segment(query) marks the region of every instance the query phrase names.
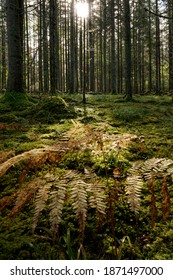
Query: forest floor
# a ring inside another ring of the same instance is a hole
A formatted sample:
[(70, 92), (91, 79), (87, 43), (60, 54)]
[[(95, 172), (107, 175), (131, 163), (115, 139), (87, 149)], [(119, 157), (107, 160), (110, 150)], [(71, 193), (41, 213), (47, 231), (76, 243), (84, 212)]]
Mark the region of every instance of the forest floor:
[[(133, 101), (127, 103), (120, 95), (86, 95), (87, 103), (83, 104), (81, 95), (66, 95), (51, 97), (40, 96), (41, 99), (15, 94), (6, 96), (0, 96), (0, 196), (0, 259), (173, 259), (173, 185), (172, 181), (173, 173), (173, 105), (171, 96), (135, 96)], [(135, 165), (135, 175), (130, 177), (130, 170)], [(56, 201), (61, 201), (58, 207)], [(84, 195), (79, 196), (79, 192)]]

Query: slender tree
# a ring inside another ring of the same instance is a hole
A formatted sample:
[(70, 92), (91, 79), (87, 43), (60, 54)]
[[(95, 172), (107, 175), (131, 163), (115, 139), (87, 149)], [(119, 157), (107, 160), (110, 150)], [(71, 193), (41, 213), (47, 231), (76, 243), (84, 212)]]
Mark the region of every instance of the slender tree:
[(57, 56), (57, 46), (58, 42), (57, 33), (57, 4), (56, 0), (50, 0), (49, 5), (50, 3), (50, 8), (49, 6), (50, 12), (50, 18), (49, 16), (50, 24), (50, 88), (51, 94), (54, 94), (56, 92), (57, 88), (57, 69), (58, 65)]
[(47, 0), (43, 0), (43, 32), (43, 63), (44, 81), (44, 92), (48, 92), (49, 88), (49, 76), (48, 55), (48, 25), (47, 21), (48, 21), (47, 13), (47, 9), (48, 7), (46, 1)]
[(90, 77), (89, 82), (90, 80), (89, 87), (89, 91), (94, 92), (95, 90), (95, 76), (94, 65), (95, 67), (94, 46), (95, 41), (94, 39), (93, 22), (92, 4), (93, 0), (89, 0), (89, 47), (90, 69)]
[(69, 80), (70, 78), (70, 93), (74, 93), (75, 81), (75, 76), (74, 78), (75, 70), (75, 39), (75, 31), (74, 14), (74, 0), (72, 0), (71, 4), (70, 19), (70, 75)]
[(169, 36), (168, 40), (169, 52), (169, 90), (173, 95), (173, 2), (172, 0), (168, 0), (168, 14), (169, 20), (168, 18), (169, 30)]
[(156, 94), (160, 94), (160, 89), (161, 91), (160, 85), (161, 87), (161, 82), (160, 65), (160, 20), (158, 15), (159, 13), (159, 7), (158, 0), (156, 0), (155, 5), (156, 3), (156, 20), (155, 18), (156, 22), (156, 42), (155, 49), (156, 65), (156, 83), (155, 81), (156, 89)]
[(1, 68), (0, 75), (0, 90), (3, 90), (3, 92), (6, 88), (6, 74), (7, 70), (6, 53), (6, 27), (5, 10), (5, 5), (4, 0), (3, 1), (1, 0), (1, 5), (0, 22), (1, 31), (0, 34), (1, 38), (0, 45), (1, 54), (0, 58), (1, 64), (0, 70)]
[(130, 25), (131, 21), (130, 12), (130, 7), (129, 0), (123, 0), (124, 6), (124, 26), (125, 32), (124, 30), (125, 36), (125, 87), (126, 87), (125, 91), (127, 100), (133, 99), (132, 98), (132, 94), (131, 75), (131, 30)]
[(111, 25), (111, 91), (114, 95), (116, 92), (116, 62), (115, 45), (115, 0), (111, 0), (110, 5), (110, 9)]

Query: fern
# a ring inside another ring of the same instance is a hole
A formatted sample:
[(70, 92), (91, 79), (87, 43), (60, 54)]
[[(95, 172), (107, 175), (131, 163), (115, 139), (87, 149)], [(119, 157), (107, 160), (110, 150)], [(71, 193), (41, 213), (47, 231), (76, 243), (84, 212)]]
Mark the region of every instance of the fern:
[(91, 208), (95, 208), (97, 212), (104, 215), (106, 214), (105, 209), (106, 211), (106, 197), (104, 185), (99, 181), (96, 181), (95, 183), (88, 186), (87, 191), (91, 193), (91, 195), (89, 197), (89, 204)]
[[(108, 188), (108, 177), (106, 182), (102, 180), (93, 172), (92, 168), (86, 167), (83, 173), (76, 170), (60, 170), (57, 166), (68, 152), (75, 151), (76, 154), (81, 151), (90, 150), (94, 162), (104, 162), (106, 158), (109, 162), (111, 155), (115, 156), (116, 160), (122, 149), (126, 149), (131, 141), (136, 139), (137, 136), (128, 134), (114, 135), (107, 133), (101, 128), (97, 129), (89, 125), (85, 125), (74, 121), (73, 126), (58, 143), (49, 147), (46, 146), (42, 148), (32, 150), (10, 158), (4, 159), (0, 167), (0, 176), (3, 176), (10, 168), (15, 166), (22, 162), (25, 165), (19, 178), (19, 189), (13, 194), (0, 200), (0, 209), (4, 209), (5, 205), (15, 204), (10, 213), (11, 217), (15, 216), (33, 196), (34, 199), (33, 233), (37, 226), (41, 213), (44, 209), (49, 210), (49, 219), (53, 240), (55, 240), (62, 220), (62, 214), (67, 204), (71, 203), (72, 209), (79, 224), (79, 229), (81, 236), (81, 243), (82, 245), (89, 207), (95, 209), (95, 214), (100, 218), (101, 215), (109, 214), (109, 199), (111, 196), (111, 205), (115, 205), (118, 200), (119, 194), (126, 195), (131, 210), (138, 214), (140, 209), (141, 191), (144, 182), (150, 185), (152, 178), (164, 178), (165, 175), (173, 178), (173, 161), (165, 159), (151, 159), (144, 162), (138, 162), (132, 165), (128, 172), (124, 190), (124, 178), (120, 178), (121, 174), (116, 165), (110, 180), (112, 185)], [(163, 181), (163, 199), (162, 210), (165, 218), (169, 217), (169, 193), (166, 185)], [(45, 165), (49, 163), (49, 169), (38, 173), (38, 167)], [(36, 179), (31, 176), (27, 178), (31, 182), (25, 183), (26, 177), (31, 168)], [(151, 200), (154, 204), (154, 188), (151, 194)], [(154, 212), (150, 215), (154, 216)]]
[(134, 212), (138, 212), (140, 203), (140, 193), (144, 182), (148, 183), (149, 189), (150, 194), (151, 192), (150, 207), (150, 213), (152, 226), (154, 226), (157, 218), (157, 214), (156, 201), (154, 187), (154, 181), (157, 179), (162, 180), (162, 196), (163, 194), (162, 210), (163, 218), (168, 218), (170, 213), (170, 198), (167, 185), (165, 179), (168, 175), (173, 181), (173, 162), (171, 159), (159, 158), (153, 158), (143, 162), (138, 162), (133, 164), (128, 173), (126, 181), (126, 192), (128, 196), (127, 198), (131, 208)]
[(58, 231), (58, 228), (62, 218), (62, 212), (64, 205), (66, 193), (66, 182), (65, 180), (61, 180), (61, 181), (55, 183), (54, 185), (54, 189), (50, 194), (50, 205), (49, 203), (50, 211), (50, 215), (49, 213), (50, 219), (51, 229), (53, 237), (53, 241), (54, 240), (56, 239), (56, 235)]
[(150, 208), (149, 206), (150, 212), (151, 222), (151, 226), (154, 227), (157, 220), (158, 214), (158, 213), (156, 205), (156, 200), (154, 188), (154, 184), (155, 180), (154, 176), (153, 176), (149, 183), (149, 191), (151, 195), (150, 204)]
[(70, 193), (71, 191), (71, 196), (72, 206), (76, 215), (76, 217), (79, 222), (80, 231), (82, 235), (82, 239), (83, 241), (85, 227), (87, 212), (88, 205), (87, 204), (87, 195), (86, 188), (87, 184), (84, 181), (80, 180), (76, 180), (74, 185), (74, 182), (73, 181), (71, 188)]
[(143, 185), (142, 177), (138, 175), (131, 175), (130, 177), (129, 175), (126, 181), (126, 186), (125, 191), (127, 195), (127, 199), (131, 209), (133, 211), (136, 213), (140, 212), (139, 211), (140, 205), (140, 197), (141, 189)]
[(100, 180), (98, 180), (98, 176), (94, 173), (92, 169), (88, 168), (86, 169), (85, 170), (85, 175), (84, 177), (89, 183), (86, 190), (87, 190), (89, 198), (88, 203), (89, 201), (89, 205), (91, 208), (95, 208), (97, 212), (101, 214), (105, 214), (106, 204), (106, 193), (105, 184)]
[(25, 205), (30, 199), (37, 191), (39, 189), (40, 185), (44, 185), (44, 180), (40, 179), (42, 178), (37, 178), (32, 181), (24, 186), (25, 187), (19, 188), (19, 189), (16, 194), (16, 199), (15, 204), (11, 211), (9, 216), (12, 217), (14, 217)]
[(171, 204), (168, 188), (167, 177), (166, 175), (163, 179), (162, 190), (162, 196), (163, 198), (162, 203), (162, 207), (163, 219), (166, 220), (167, 220), (170, 214), (171, 210)]
[(40, 213), (41, 213), (45, 206), (45, 204), (48, 199), (49, 192), (51, 187), (52, 187), (52, 183), (50, 182), (48, 182), (44, 181), (45, 184), (40, 188), (39, 189), (36, 195), (36, 197), (34, 203), (35, 208), (33, 220), (33, 229), (32, 227), (33, 232), (34, 232), (37, 225)]

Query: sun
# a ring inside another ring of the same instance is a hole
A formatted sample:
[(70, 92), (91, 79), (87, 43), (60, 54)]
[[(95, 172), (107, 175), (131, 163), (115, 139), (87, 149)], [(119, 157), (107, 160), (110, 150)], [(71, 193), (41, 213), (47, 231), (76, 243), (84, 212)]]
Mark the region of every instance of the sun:
[(76, 8), (77, 16), (83, 18), (87, 18), (89, 15), (89, 6), (87, 2), (77, 2), (76, 4)]

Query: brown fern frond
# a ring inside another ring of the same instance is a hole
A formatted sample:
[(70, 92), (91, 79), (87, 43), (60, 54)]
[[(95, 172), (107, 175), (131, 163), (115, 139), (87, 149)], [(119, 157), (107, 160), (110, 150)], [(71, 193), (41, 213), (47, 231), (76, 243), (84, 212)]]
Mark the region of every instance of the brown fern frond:
[(140, 206), (140, 202), (141, 198), (140, 199), (141, 189), (143, 185), (143, 181), (141, 177), (142, 176), (136, 175), (132, 175), (127, 177), (125, 191), (127, 195), (127, 199), (131, 209), (133, 212), (138, 213), (139, 211)]
[(32, 227), (33, 232), (34, 232), (38, 222), (39, 216), (42, 211), (44, 208), (49, 195), (50, 189), (52, 187), (52, 183), (45, 180), (43, 180), (42, 184), (39, 189), (36, 195), (34, 203), (35, 211), (34, 210), (33, 225), (33, 229)]
[(52, 162), (50, 163), (59, 162), (64, 154), (69, 150), (68, 145), (67, 147), (63, 147), (63, 145), (57, 145), (57, 146), (34, 149), (15, 156), (13, 157), (1, 164), (0, 169), (0, 177), (4, 175), (11, 167), (16, 165), (18, 163), (24, 161), (30, 161), (32, 166), (37, 166), (43, 164), (47, 161), (48, 161)]
[(87, 203), (87, 195), (86, 188), (88, 185), (88, 184), (81, 180), (77, 180), (72, 182), (71, 183), (71, 187), (70, 191), (71, 195), (70, 198), (72, 202), (72, 206), (76, 215), (77, 221), (78, 219), (81, 235), (83, 240), (84, 233), (86, 221), (87, 211), (88, 206)]
[(9, 217), (14, 217), (17, 213), (21, 211), (21, 210), (26, 204), (29, 200), (36, 192), (42, 184), (44, 184), (45, 181), (40, 178), (37, 178), (35, 179), (29, 183), (24, 187), (22, 186), (17, 192), (16, 196), (17, 196), (14, 207), (12, 209), (9, 215)]
[(4, 197), (0, 199), (0, 211), (2, 211), (5, 207), (10, 205), (13, 200), (17, 197), (18, 192), (16, 192), (8, 196), (4, 196)]
[(158, 213), (156, 205), (156, 200), (154, 188), (154, 184), (155, 180), (154, 176), (153, 176), (149, 184), (149, 192), (151, 193), (150, 204), (150, 213), (151, 221), (151, 225), (153, 228), (157, 220)]
[(67, 183), (65, 180), (61, 180), (60, 182), (55, 183), (54, 188), (54, 189), (50, 194), (50, 205), (49, 203), (50, 211), (50, 215), (49, 213), (50, 219), (51, 229), (53, 237), (53, 240), (55, 240), (58, 230), (59, 225), (61, 221), (62, 212), (65, 200), (66, 193), (67, 189)]
[(106, 203), (105, 187), (100, 181), (96, 181), (93, 183), (89, 184), (89, 187), (88, 185), (87, 190), (90, 194), (88, 202), (89, 202), (89, 206), (92, 208), (95, 208), (97, 213), (99, 213), (105, 215)]
[(170, 197), (168, 189), (167, 178), (167, 177), (166, 175), (163, 179), (162, 190), (162, 209), (163, 219), (166, 220), (169, 218), (171, 210), (171, 204)]
[(12, 150), (8, 151), (0, 151), (0, 164), (2, 164), (4, 162), (9, 159), (9, 157), (15, 156), (15, 152)]
[(148, 181), (152, 180), (153, 175), (154, 176), (158, 178), (162, 178), (164, 175), (165, 174), (171, 171), (170, 167), (172, 167), (173, 163), (173, 161), (169, 159), (161, 158), (153, 158), (144, 162), (141, 166), (140, 173), (143, 174), (144, 177), (146, 181)]

